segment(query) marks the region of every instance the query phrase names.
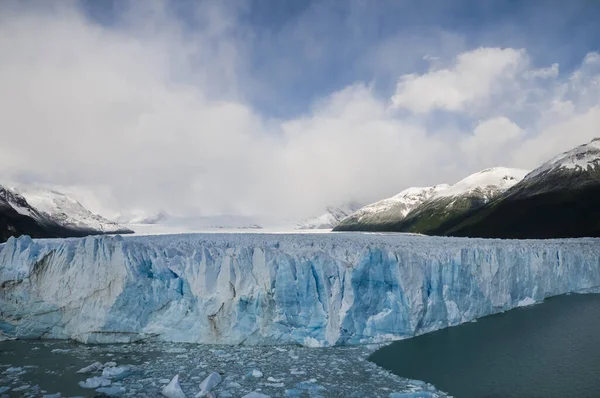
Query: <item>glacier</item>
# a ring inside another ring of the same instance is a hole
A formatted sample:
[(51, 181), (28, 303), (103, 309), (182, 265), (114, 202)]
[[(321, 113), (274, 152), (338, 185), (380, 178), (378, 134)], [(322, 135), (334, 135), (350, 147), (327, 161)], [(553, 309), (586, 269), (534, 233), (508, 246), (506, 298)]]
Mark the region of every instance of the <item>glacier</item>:
[(600, 239), (530, 240), (503, 240), (433, 237), (399, 234), (338, 233), (325, 234), (220, 234), (207, 233), (157, 236), (95, 236), (86, 238), (33, 240), (26, 236), (12, 238), (0, 246), (0, 333), (10, 338), (72, 339), (86, 343), (112, 343), (148, 340), (218, 344), (299, 344), (312, 347), (383, 342), (410, 337), (570, 292), (600, 292)]

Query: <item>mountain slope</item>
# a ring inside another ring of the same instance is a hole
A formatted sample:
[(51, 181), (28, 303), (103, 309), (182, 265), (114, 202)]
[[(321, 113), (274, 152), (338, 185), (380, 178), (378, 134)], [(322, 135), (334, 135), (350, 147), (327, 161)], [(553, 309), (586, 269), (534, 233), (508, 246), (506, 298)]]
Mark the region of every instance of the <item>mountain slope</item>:
[(450, 186), (446, 184), (441, 184), (430, 187), (415, 187), (409, 188), (392, 197), (382, 200), (366, 206), (360, 209), (341, 221), (339, 225), (333, 230), (337, 231), (384, 231), (389, 230), (392, 226), (406, 217), (412, 210), (431, 198), (439, 192), (446, 189)]
[(28, 235), (35, 238), (64, 237), (69, 236), (68, 231), (57, 224), (46, 218), (28, 203), (24, 197), (13, 191), (0, 186), (0, 242), (5, 242), (9, 237), (14, 236)]
[(575, 148), (558, 156), (531, 172), (524, 179), (495, 200), (455, 225), (442, 232), (443, 235), (501, 238), (564, 238), (569, 237), (600, 236), (600, 138), (596, 138), (589, 143)]
[(95, 232), (96, 233), (132, 233), (133, 231), (105, 218), (91, 212), (74, 199), (54, 190), (48, 190), (36, 188), (19, 189), (19, 192), (27, 201), (31, 205), (47, 218), (66, 228), (75, 230)]
[(354, 230), (359, 231), (384, 231), (407, 232), (429, 234), (437, 234), (462, 220), (466, 215), (479, 208), (518, 182), (528, 173), (524, 170), (498, 167), (484, 170), (471, 175), (451, 186), (444, 184), (426, 188), (410, 188), (391, 198), (377, 202), (362, 209), (344, 220), (335, 230), (340, 231)]
[(317, 217), (306, 219), (296, 225), (296, 229), (330, 229), (336, 227), (342, 220), (361, 208), (363, 205), (353, 202), (352, 202), (345, 205), (337, 207), (330, 206), (326, 208), (325, 212), (321, 215)]
[(445, 190), (439, 192), (428, 201), (416, 208), (404, 219), (393, 226), (393, 230), (398, 231), (438, 235), (452, 226), (459, 223), (462, 219), (491, 201), (511, 187), (521, 181), (528, 171), (520, 169), (513, 169), (501, 167), (497, 167), (483, 170), (467, 177)]

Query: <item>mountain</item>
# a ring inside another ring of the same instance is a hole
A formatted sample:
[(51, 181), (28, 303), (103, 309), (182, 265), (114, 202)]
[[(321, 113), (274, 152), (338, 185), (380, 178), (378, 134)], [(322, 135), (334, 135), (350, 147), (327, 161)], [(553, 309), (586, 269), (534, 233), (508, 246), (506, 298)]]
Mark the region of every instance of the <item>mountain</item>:
[[(0, 242), (5, 242), (10, 236), (19, 236), (25, 234), (38, 238), (49, 237), (55, 236), (59, 231), (44, 223), (44, 217), (36, 210), (19, 194), (0, 186)], [(56, 226), (56, 229), (60, 230), (60, 226)]]
[(558, 155), (530, 173), (521, 181), (495, 200), (447, 230), (443, 231), (443, 235), (501, 238), (541, 238), (600, 237), (600, 138), (596, 138), (590, 142)]
[(120, 233), (119, 234), (133, 233), (133, 231), (115, 222), (93, 213), (76, 200), (62, 193), (56, 191), (37, 188), (25, 188), (18, 191), (27, 201), (32, 206), (39, 212), (47, 218), (66, 228), (84, 232), (108, 234)]
[(0, 186), (0, 242), (4, 242), (11, 236), (29, 235), (33, 238), (57, 238), (78, 237), (109, 233), (129, 233), (133, 231), (91, 213), (76, 201), (58, 192), (38, 190), (28, 190), (23, 194), (17, 190)]
[(402, 220), (415, 208), (428, 200), (437, 193), (448, 188), (448, 184), (441, 184), (431, 187), (417, 187), (409, 188), (392, 197), (371, 204), (360, 209), (341, 221), (339, 225), (334, 229), (337, 231), (370, 231), (387, 230), (392, 225)]
[(488, 203), (511, 187), (520, 182), (528, 172), (527, 170), (497, 167), (483, 170), (469, 176), (446, 189), (439, 192), (426, 202), (416, 208), (400, 222), (394, 225), (392, 230), (397, 230), (405, 232), (421, 233), (431, 235), (438, 235), (460, 221), (465, 217)]
[(330, 229), (336, 227), (342, 220), (361, 208), (363, 205), (355, 202), (351, 202), (342, 206), (336, 207), (331, 206), (326, 208), (324, 213), (317, 217), (305, 219), (297, 224), (296, 229)]
[(486, 169), (471, 175), (451, 186), (445, 185), (439, 185), (428, 188), (410, 188), (396, 196), (376, 203), (361, 210), (342, 222), (336, 230), (390, 231), (419, 233), (436, 235), (462, 219), (466, 215), (481, 207), (506, 190), (517, 183), (527, 174), (526, 170), (498, 167)]

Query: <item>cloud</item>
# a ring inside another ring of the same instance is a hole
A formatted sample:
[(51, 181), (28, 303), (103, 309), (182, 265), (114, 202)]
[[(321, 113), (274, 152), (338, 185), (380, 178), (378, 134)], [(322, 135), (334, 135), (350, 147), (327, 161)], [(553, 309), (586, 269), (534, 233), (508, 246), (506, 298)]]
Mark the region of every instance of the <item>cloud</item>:
[[(394, 95), (378, 89), (372, 79), (360, 79), (313, 98), (311, 106), (292, 116), (274, 117), (254, 102), (257, 86), (268, 83), (257, 79), (248, 63), (249, 54), (265, 39), (242, 22), (238, 11), (204, 2), (186, 16), (197, 19), (195, 29), (190, 29), (157, 2), (127, 11), (116, 26), (105, 26), (91, 21), (77, 7), (61, 6), (50, 10), (12, 8), (0, 13), (0, 159), (0, 182), (53, 185), (71, 193), (94, 210), (107, 214), (167, 211), (177, 215), (270, 215), (293, 220), (319, 212), (323, 207), (351, 201), (371, 202), (396, 193), (409, 186), (457, 181), (468, 174), (489, 166), (530, 167), (597, 134), (600, 121), (599, 54), (590, 52), (576, 69), (567, 73), (556, 65), (536, 67), (526, 49), (477, 48), (453, 53), (436, 49), (439, 43), (465, 43), (456, 35), (443, 33), (444, 39), (426, 38), (431, 70), (400, 75)], [(380, 49), (370, 50), (370, 70), (396, 71), (395, 67), (374, 64), (401, 62), (391, 37)], [(410, 57), (423, 60), (422, 48)], [(303, 30), (295, 26), (291, 30), (299, 35)], [(302, 78), (294, 83), (302, 91)]]
[(492, 95), (494, 91), (500, 88), (505, 80), (512, 80), (517, 71), (527, 66), (528, 61), (524, 50), (492, 48), (480, 48), (476, 50), (463, 53), (457, 56), (454, 64), (449, 68), (430, 71), (424, 75), (411, 74), (405, 75), (400, 78), (397, 85), (396, 91), (391, 100), (394, 107), (408, 109), (416, 113), (426, 113), (436, 109), (441, 109), (449, 111), (462, 111), (471, 106), (478, 106)]
[(520, 143), (524, 137), (525, 133), (517, 124), (505, 117), (497, 117), (480, 121), (473, 130), (473, 134), (465, 137), (461, 143), (461, 148), (468, 158), (469, 162), (476, 167), (482, 168), (498, 166), (504, 164), (508, 154), (511, 154)]

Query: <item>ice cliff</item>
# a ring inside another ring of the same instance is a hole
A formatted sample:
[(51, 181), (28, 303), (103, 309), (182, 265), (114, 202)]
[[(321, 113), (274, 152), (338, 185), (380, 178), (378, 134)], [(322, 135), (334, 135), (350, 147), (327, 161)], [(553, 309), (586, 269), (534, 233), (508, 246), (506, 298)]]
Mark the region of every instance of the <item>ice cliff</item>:
[(597, 291), (600, 284), (600, 239), (511, 241), (390, 235), (340, 233), (336, 234), (200, 234), (142, 237), (94, 237), (60, 240), (33, 240), (27, 237), (12, 238), (0, 247), (0, 331), (7, 336), (26, 338), (70, 338), (85, 342), (128, 342), (151, 338), (182, 342), (240, 344), (266, 344), (297, 343), (312, 346), (377, 342), (408, 337), (453, 325), (567, 292)]

